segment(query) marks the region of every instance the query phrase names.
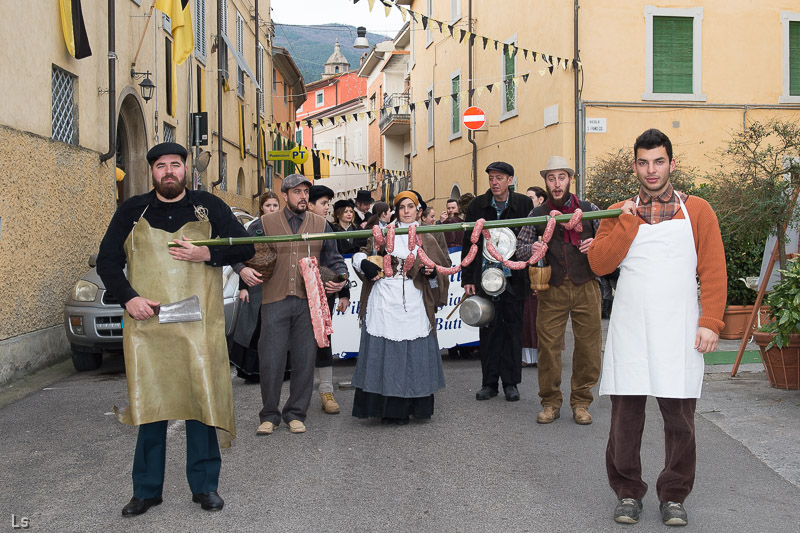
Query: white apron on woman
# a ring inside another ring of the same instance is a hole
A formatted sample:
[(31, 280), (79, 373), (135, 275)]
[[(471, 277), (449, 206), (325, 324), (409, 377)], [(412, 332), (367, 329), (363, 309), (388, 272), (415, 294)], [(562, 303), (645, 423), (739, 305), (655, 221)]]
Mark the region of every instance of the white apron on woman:
[[(669, 398), (700, 398), (704, 369), (703, 355), (694, 348), (698, 327), (699, 312), (696, 276), (697, 258), (690, 218), (683, 202), (679, 197), (681, 210), (686, 218), (669, 220), (656, 224), (641, 224), (627, 255), (620, 265), (620, 273), (607, 338), (600, 387), (600, 395), (644, 395)], [(635, 202), (638, 209), (639, 197)]]

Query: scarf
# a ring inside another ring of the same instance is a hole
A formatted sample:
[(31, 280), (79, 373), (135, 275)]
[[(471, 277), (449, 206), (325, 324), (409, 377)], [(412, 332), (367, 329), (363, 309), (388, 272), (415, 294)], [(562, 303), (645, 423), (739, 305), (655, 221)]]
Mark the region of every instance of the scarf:
[[(550, 198), (548, 196), (547, 203), (550, 211), (555, 210), (559, 211), (563, 214), (572, 214), (579, 206), (579, 199), (574, 194), (570, 194), (570, 199), (561, 206), (560, 208), (553, 205)], [(564, 243), (570, 243), (576, 247), (579, 247), (581, 239), (579, 229), (567, 230), (562, 227), (562, 230), (564, 234)]]

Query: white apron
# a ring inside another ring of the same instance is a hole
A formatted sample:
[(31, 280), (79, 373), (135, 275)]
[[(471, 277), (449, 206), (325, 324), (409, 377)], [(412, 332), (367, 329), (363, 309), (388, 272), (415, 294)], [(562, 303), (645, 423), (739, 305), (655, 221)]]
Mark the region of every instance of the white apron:
[(642, 224), (621, 265), (608, 332), (599, 393), (603, 395), (646, 395), (669, 398), (700, 398), (704, 369), (703, 355), (694, 348), (698, 327), (699, 311), (696, 279), (697, 257), (689, 214), (679, 197), (680, 206), (685, 218), (666, 221), (654, 225)]

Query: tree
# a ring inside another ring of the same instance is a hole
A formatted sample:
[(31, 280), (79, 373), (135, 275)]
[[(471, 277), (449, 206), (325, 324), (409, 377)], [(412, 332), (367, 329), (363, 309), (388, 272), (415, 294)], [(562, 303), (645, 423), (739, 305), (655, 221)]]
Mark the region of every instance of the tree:
[[(632, 148), (620, 148), (619, 150), (609, 152), (599, 157), (596, 164), (588, 170), (586, 199), (602, 209), (606, 209), (612, 204), (632, 198), (638, 193), (640, 184), (633, 170), (634, 155)], [(671, 175), (670, 180), (676, 190), (689, 194), (694, 193), (695, 189), (693, 177), (695, 170), (689, 167), (678, 166)]]
[(719, 167), (707, 177), (714, 190), (710, 200), (716, 211), (721, 225), (733, 234), (764, 236), (771, 234), (777, 235), (781, 269), (786, 269), (785, 237), (783, 227), (796, 224), (798, 216), (795, 191), (800, 185), (800, 124), (780, 119), (772, 119), (763, 122), (755, 121), (748, 125), (744, 131), (733, 133), (725, 148), (719, 151)]

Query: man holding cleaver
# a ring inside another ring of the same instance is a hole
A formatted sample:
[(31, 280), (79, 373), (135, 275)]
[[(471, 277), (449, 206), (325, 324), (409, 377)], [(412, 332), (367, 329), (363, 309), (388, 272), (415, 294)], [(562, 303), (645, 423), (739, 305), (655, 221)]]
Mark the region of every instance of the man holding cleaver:
[[(224, 447), (235, 435), (232, 391), (224, 328), (221, 266), (250, 259), (254, 253), (254, 246), (196, 247), (188, 241), (221, 237), (246, 237), (247, 233), (223, 201), (208, 192), (186, 190), (186, 149), (177, 143), (160, 143), (147, 152), (154, 190), (128, 199), (118, 208), (101, 243), (97, 263), (97, 270), (107, 289), (124, 306), (123, 341), (130, 406), (114, 412), (122, 423), (140, 426), (133, 464), (133, 497), (121, 512), (126, 517), (143, 514), (151, 507), (161, 503), (166, 456), (167, 420), (185, 420), (187, 443), (187, 477), (192, 493), (192, 500), (208, 511), (220, 511), (224, 504), (217, 491), (221, 461), (217, 431), (219, 427)], [(170, 241), (180, 246), (168, 249)]]

